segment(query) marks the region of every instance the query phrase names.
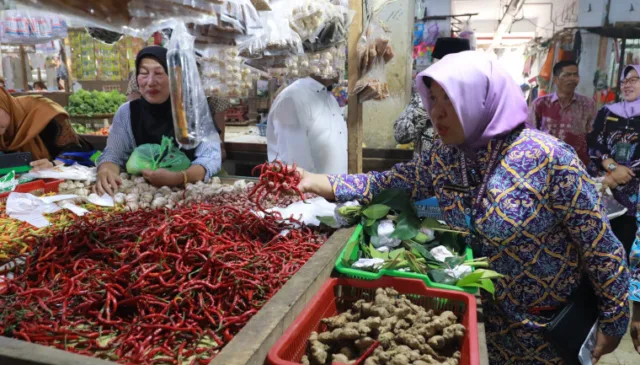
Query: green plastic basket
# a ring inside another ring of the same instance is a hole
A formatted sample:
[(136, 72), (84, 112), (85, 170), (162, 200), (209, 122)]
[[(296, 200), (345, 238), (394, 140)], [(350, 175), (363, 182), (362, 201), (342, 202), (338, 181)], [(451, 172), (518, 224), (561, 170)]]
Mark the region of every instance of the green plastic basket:
[[(477, 288), (463, 288), (453, 285), (442, 284), (434, 282), (430, 279), (428, 275), (410, 272), (399, 271), (399, 270), (384, 269), (377, 272), (370, 272), (346, 266), (342, 263), (348, 244), (354, 241), (358, 241), (363, 233), (363, 227), (359, 224), (355, 231), (342, 251), (336, 262), (336, 270), (347, 277), (366, 280), (375, 280), (379, 279), (383, 276), (397, 277), (422, 280), (428, 287), (447, 290), (463, 291), (472, 294), (476, 294)], [(469, 261), (473, 259), (473, 254), (471, 248), (467, 247), (466, 252), (466, 257)], [(357, 249), (353, 250), (351, 260), (357, 259), (359, 252), (359, 245)]]

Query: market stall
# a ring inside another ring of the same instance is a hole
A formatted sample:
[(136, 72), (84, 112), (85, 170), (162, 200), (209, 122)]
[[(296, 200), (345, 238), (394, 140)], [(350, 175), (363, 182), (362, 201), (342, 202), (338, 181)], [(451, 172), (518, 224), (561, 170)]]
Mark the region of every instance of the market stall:
[[(10, 239), (17, 243), (6, 249), (0, 287), (3, 291), (0, 327), (13, 338), (0, 337), (0, 361), (18, 364), (199, 363), (222, 364), (262, 364), (280, 337), (323, 289), (337, 267), (355, 267), (359, 260), (350, 258), (356, 244), (373, 240), (368, 227), (342, 228), (322, 221), (312, 224), (307, 221), (333, 217), (337, 208), (327, 202), (304, 204), (316, 198), (295, 191), (301, 176), (276, 163), (260, 167), (262, 176), (253, 182), (234, 178), (187, 185), (183, 188), (152, 187), (141, 177), (122, 174), (123, 182), (113, 198), (91, 194), (95, 170), (78, 168), (85, 176), (59, 181), (38, 193), (73, 194), (54, 204), (50, 199), (9, 193), (5, 204), (7, 225), (14, 225), (16, 219), (27, 224), (11, 230)], [(289, 9), (283, 23), (276, 13), (258, 13), (261, 4), (277, 11), (275, 2), (237, 0), (226, 3), (233, 8), (180, 8), (207, 18), (202, 24), (185, 26), (196, 38), (199, 65), (196, 70), (191, 44), (170, 45), (169, 69), (174, 106), (185, 113), (174, 117), (179, 143), (194, 146), (200, 141), (206, 114), (200, 114), (201, 89), (210, 97), (242, 100), (234, 114), (241, 116), (270, 107), (261, 100), (249, 105), (260, 81), (277, 78), (283, 83), (309, 74), (338, 75), (347, 73), (352, 106), (348, 109), (350, 171), (381, 170), (411, 158), (410, 151), (362, 149), (362, 102), (389, 98), (389, 87), (383, 77), (389, 39), (371, 36), (379, 30), (364, 16), (360, 1), (339, 2), (330, 16), (311, 6)], [(434, 335), (457, 323), (458, 336), (444, 346), (459, 352), (451, 358), (472, 364), (487, 363), (474, 348), (484, 352), (484, 331), (475, 318), (475, 301), (455, 279), (449, 286), (474, 314), (458, 313), (459, 318), (436, 331)], [(81, 82), (95, 72), (116, 81), (129, 71), (118, 62), (117, 49), (82, 41), (82, 36), (72, 35), (71, 46), (82, 50), (83, 57), (74, 56), (73, 73)], [(229, 161), (235, 162), (235, 173), (252, 174), (249, 170), (268, 159), (258, 126), (227, 127), (226, 144)], [(145, 34), (134, 20), (150, 21), (149, 13), (172, 14), (173, 8), (163, 8), (160, 1), (157, 8), (137, 8), (138, 2), (129, 2), (129, 15), (113, 10), (104, 18), (107, 6), (84, 14), (86, 4), (68, 2), (55, 8), (84, 15), (112, 29), (127, 24), (137, 36)], [(74, 122), (98, 119), (104, 128), (123, 96), (84, 91), (71, 94), (68, 109)], [(126, 170), (138, 174), (152, 164), (154, 169), (176, 156), (165, 149)], [(282, 219), (309, 207), (324, 206), (324, 215), (312, 210), (310, 217)], [(427, 257), (419, 257), (421, 264), (410, 269), (422, 272), (424, 282), (445, 280), (427, 277), (427, 271), (443, 268), (420, 266)], [(20, 198), (42, 207), (42, 215), (31, 216)], [(84, 136), (97, 149), (103, 149), (107, 136)], [(230, 37), (220, 37), (221, 29), (243, 36), (242, 42), (230, 45)], [(197, 71), (202, 83), (184, 82)], [(322, 36), (313, 33), (331, 25), (332, 33)], [(270, 82), (265, 100), (273, 98), (274, 85)], [(102, 72), (91, 68), (99, 57)], [(393, 251), (409, 260), (413, 253)], [(256, 21), (265, 29), (254, 35)], [(370, 260), (369, 251), (357, 255)], [(203, 38), (212, 41), (200, 47)], [(43, 226), (33, 230), (33, 221)], [(394, 265), (387, 255), (385, 265)], [(184, 107), (175, 99), (185, 99)], [(62, 167), (53, 170), (67, 173)]]

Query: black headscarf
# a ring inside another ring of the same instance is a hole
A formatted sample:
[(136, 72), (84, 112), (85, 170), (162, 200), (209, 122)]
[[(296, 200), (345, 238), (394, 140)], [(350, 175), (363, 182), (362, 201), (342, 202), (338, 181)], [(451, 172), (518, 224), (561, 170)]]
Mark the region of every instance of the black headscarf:
[[(163, 135), (174, 139), (175, 135), (172, 112), (171, 99), (169, 98), (163, 104), (151, 104), (143, 97), (130, 103), (131, 119), (131, 127), (137, 145), (148, 144), (161, 144)], [(136, 58), (136, 77), (140, 71), (140, 65), (143, 59), (150, 58), (161, 64), (165, 71), (168, 73), (167, 58), (167, 49), (159, 46), (151, 46), (143, 49), (139, 52)], [(193, 160), (193, 150), (188, 151), (184, 151), (191, 160)]]
[(471, 49), (469, 40), (464, 38), (442, 37), (437, 39), (434, 49), (432, 53), (432, 58), (439, 59), (439, 60), (450, 54), (459, 53), (464, 51), (468, 51)]

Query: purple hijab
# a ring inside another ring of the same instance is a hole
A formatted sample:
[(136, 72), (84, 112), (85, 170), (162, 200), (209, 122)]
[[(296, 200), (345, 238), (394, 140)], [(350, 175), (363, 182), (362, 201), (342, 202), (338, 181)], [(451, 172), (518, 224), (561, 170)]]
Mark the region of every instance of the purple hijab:
[[(619, 116), (629, 118), (635, 117), (640, 115), (640, 96), (635, 100), (630, 102), (628, 101), (624, 101), (612, 104), (606, 106), (611, 112)], [(640, 65), (628, 65), (624, 70), (622, 78), (623, 80), (628, 73), (634, 68), (640, 76)]]
[(504, 136), (517, 129), (526, 125), (528, 109), (520, 87), (497, 61), (491, 60), (483, 53), (474, 51), (468, 51), (446, 56), (440, 61), (416, 76), (416, 84), (426, 110), (430, 112), (430, 98), (429, 91), (423, 79), (426, 75), (442, 86), (452, 102), (463, 127), (465, 138), (465, 142), (460, 146), (462, 150), (470, 150), (487, 146), (492, 139)]

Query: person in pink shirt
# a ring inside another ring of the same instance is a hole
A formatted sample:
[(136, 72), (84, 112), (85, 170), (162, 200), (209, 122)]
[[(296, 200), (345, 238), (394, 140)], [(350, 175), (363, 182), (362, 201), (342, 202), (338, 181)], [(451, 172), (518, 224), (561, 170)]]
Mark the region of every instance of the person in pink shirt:
[(587, 166), (590, 161), (587, 145), (587, 136), (591, 129), (596, 113), (596, 105), (592, 99), (574, 92), (580, 81), (578, 65), (573, 61), (560, 61), (553, 67), (554, 82), (558, 90), (552, 94), (540, 97), (533, 102), (529, 111), (529, 124), (534, 127), (551, 135), (567, 143), (575, 149), (581, 161)]

